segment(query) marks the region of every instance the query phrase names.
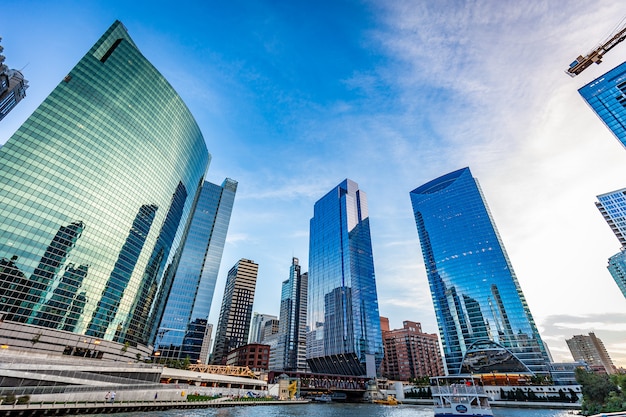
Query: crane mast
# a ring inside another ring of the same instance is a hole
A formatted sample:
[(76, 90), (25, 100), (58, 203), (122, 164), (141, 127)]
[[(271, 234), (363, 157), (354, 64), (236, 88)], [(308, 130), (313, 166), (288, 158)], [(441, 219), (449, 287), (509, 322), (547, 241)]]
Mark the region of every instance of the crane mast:
[(613, 35), (601, 45), (589, 53), (585, 57), (579, 56), (575, 61), (571, 63), (569, 67), (565, 72), (572, 77), (573, 77), (579, 74), (593, 63), (600, 64), (604, 55), (619, 43), (626, 39), (626, 24), (622, 24), (621, 28)]

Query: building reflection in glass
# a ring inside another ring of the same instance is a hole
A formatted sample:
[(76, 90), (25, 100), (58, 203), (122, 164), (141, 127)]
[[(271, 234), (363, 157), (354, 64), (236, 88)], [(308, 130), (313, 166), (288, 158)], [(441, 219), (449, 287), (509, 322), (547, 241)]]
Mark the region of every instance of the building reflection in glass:
[(119, 253), (118, 258), (102, 293), (87, 329), (86, 334), (92, 336), (103, 338), (114, 318), (142, 250), (158, 209), (157, 205), (142, 205), (136, 216), (126, 239)]
[(411, 191), (410, 195), (439, 328), (448, 374), (460, 373), (463, 358), (475, 343), (493, 342), (523, 363), (525, 368), (533, 372), (546, 373), (549, 356), (539, 334), (477, 181), (472, 176), (469, 168), (464, 168), (431, 181)]

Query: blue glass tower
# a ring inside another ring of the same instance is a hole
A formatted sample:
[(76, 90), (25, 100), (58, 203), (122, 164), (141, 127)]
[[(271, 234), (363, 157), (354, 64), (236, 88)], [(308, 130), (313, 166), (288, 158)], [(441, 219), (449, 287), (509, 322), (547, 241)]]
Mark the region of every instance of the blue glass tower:
[[(316, 349), (308, 348), (307, 361), (311, 370), (317, 373), (375, 376), (383, 357), (382, 341), (366, 195), (355, 182), (346, 179), (315, 203), (313, 217), (310, 222), (309, 267), (309, 295), (308, 318), (309, 328), (323, 334), (323, 343), (316, 343)], [(308, 344), (316, 341), (307, 340)]]
[(579, 89), (578, 91), (599, 117), (612, 132), (619, 141), (626, 147), (626, 61), (620, 65)]
[(431, 181), (411, 191), (410, 195), (436, 315), (448, 373), (528, 372), (547, 373), (548, 356), (479, 186), (468, 168), (464, 168)]
[(608, 269), (623, 295), (626, 297), (626, 188), (596, 196), (598, 200), (595, 204), (619, 241), (621, 245), (621, 251), (609, 258)]
[(162, 358), (189, 358), (194, 364), (198, 359), (205, 363), (207, 358), (199, 358), (204, 337), (228, 229), (237, 186), (237, 182), (227, 177), (221, 186), (205, 181), (202, 187), (174, 276), (169, 296), (158, 331), (155, 349), (159, 351)]
[[(116, 21), (59, 84), (0, 150), (0, 285), (2, 302), (0, 310), (5, 323), (20, 323), (25, 340), (16, 337), (9, 342), (13, 346), (72, 354), (79, 340), (93, 340), (107, 359), (125, 355), (131, 358), (149, 351), (172, 277), (170, 273), (177, 262), (198, 189), (205, 175), (210, 159), (202, 134), (191, 113), (173, 88), (141, 53), (120, 21)], [(28, 334), (40, 334), (41, 343), (30, 343)]]

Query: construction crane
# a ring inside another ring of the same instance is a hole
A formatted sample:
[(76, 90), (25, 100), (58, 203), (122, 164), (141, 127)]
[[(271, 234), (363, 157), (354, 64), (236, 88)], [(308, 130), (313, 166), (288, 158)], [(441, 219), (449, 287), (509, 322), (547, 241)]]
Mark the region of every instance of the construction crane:
[(625, 18), (614, 32), (610, 35), (611, 36), (595, 49), (588, 53), (585, 57), (579, 56), (575, 61), (571, 63), (565, 73), (573, 77), (579, 74), (593, 63), (600, 64), (604, 55), (622, 41), (626, 39), (626, 18)]

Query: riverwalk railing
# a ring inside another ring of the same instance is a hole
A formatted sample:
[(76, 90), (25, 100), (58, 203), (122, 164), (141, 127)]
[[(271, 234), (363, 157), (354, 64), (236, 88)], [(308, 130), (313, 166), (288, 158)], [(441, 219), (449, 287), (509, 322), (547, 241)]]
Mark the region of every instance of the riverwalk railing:
[(118, 401), (114, 402), (96, 401), (54, 402), (38, 402), (22, 404), (0, 404), (0, 416), (12, 417), (17, 416), (37, 416), (46, 414), (55, 415), (80, 414), (98, 414), (163, 410), (174, 409), (216, 408), (242, 406), (271, 405), (290, 405), (307, 404), (309, 400), (288, 400), (284, 401), (242, 398), (222, 398), (206, 401)]

